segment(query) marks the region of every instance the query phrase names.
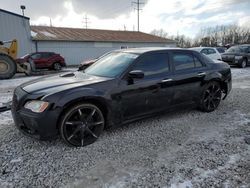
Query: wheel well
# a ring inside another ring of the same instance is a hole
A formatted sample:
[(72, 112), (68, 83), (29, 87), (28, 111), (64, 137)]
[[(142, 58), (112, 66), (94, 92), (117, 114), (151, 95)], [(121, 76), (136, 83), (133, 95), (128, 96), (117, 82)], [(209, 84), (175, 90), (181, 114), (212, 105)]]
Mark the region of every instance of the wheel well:
[(61, 66), (61, 61), (58, 60), (54, 62), (53, 62), (52, 66), (53, 65), (57, 63), (59, 63)]
[(228, 86), (226, 85), (228, 84), (218, 79), (213, 79), (208, 82), (208, 83), (212, 82), (216, 82), (219, 83), (223, 92), (223, 93), (227, 93), (228, 87), (227, 89)]
[(58, 119), (57, 124), (57, 128), (59, 128), (59, 123), (62, 117), (69, 108), (73, 107), (73, 106), (78, 104), (87, 103), (95, 105), (100, 109), (103, 114), (105, 121), (105, 129), (107, 126), (109, 117), (108, 119), (108, 116), (109, 112), (106, 104), (102, 100), (94, 98), (81, 98), (71, 101), (65, 105), (64, 106), (62, 111)]

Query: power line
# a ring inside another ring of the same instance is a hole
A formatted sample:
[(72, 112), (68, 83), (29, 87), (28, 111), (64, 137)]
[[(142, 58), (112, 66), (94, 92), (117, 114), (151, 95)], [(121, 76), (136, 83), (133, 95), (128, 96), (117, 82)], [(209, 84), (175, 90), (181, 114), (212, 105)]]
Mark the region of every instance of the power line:
[(90, 24), (90, 23), (89, 19), (87, 15), (85, 15), (84, 19), (83, 17), (83, 22), (85, 26), (86, 29), (88, 29), (88, 24)]
[(140, 30), (140, 10), (143, 10), (139, 7), (141, 7), (141, 5), (145, 4), (139, 1), (141, 0), (137, 0), (138, 1), (134, 2), (131, 3), (136, 5), (135, 11), (136, 9), (137, 11), (137, 15), (138, 29), (138, 33)]

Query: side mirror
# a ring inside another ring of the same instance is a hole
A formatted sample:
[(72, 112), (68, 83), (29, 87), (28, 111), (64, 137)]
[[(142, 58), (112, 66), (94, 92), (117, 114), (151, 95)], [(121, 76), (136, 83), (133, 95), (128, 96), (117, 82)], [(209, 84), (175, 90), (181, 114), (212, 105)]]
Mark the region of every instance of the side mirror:
[(134, 70), (130, 72), (129, 73), (129, 78), (136, 79), (140, 79), (144, 78), (144, 72), (140, 70)]

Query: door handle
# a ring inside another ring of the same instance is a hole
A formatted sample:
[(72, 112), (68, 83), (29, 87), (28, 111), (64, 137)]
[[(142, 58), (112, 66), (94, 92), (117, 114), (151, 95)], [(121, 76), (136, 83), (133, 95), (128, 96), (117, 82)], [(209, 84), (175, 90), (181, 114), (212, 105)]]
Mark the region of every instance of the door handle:
[(205, 72), (201, 72), (197, 74), (199, 75), (197, 76), (201, 77), (206, 75), (206, 73)]
[(164, 79), (160, 82), (164, 83), (168, 82), (172, 82), (174, 80), (172, 79)]

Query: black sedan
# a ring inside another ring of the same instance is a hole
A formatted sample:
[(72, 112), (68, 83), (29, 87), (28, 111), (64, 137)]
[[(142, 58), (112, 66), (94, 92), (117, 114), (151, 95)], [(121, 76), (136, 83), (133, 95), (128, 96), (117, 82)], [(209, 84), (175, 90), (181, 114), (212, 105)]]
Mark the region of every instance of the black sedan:
[(104, 129), (111, 126), (116, 126), (153, 115), (154, 114), (168, 110), (178, 106), (195, 105), (203, 111), (208, 112), (214, 111), (231, 90), (231, 74), (230, 67), (225, 63), (215, 63), (205, 56), (195, 51), (179, 49), (153, 48), (139, 48), (114, 51), (102, 57), (94, 64), (85, 70), (48, 77), (31, 81), (20, 86), (15, 89), (13, 98), (12, 111), (13, 117), (16, 125), (20, 131), (27, 135), (44, 140), (55, 138), (59, 134), (67, 144), (74, 146), (84, 146), (92, 143), (97, 140)]
[(250, 44), (244, 44), (246, 45), (242, 45), (234, 46), (230, 48), (224, 53), (222, 55), (222, 60), (230, 65), (236, 65), (242, 68), (244, 68), (249, 65), (250, 65)]

